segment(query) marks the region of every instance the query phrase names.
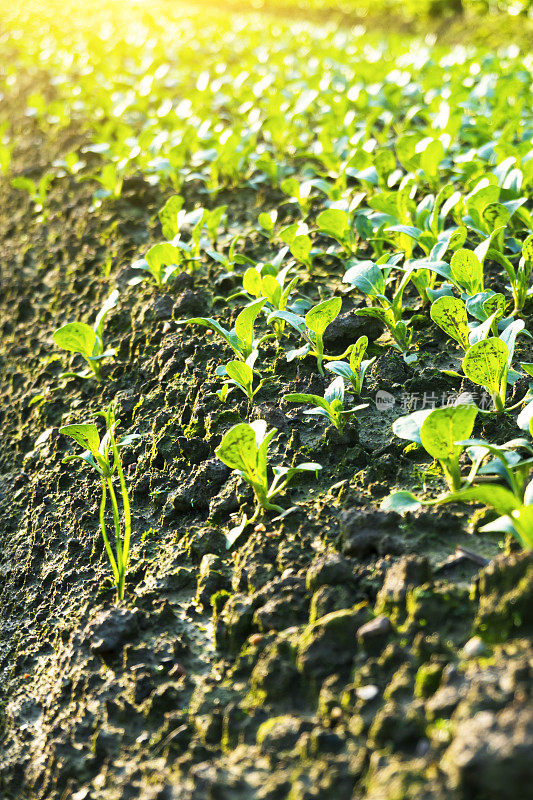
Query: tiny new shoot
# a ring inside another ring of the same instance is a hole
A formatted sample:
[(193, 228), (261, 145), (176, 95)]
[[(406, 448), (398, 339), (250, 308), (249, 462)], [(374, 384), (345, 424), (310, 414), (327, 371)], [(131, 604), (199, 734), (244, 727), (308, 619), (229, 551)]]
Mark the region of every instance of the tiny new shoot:
[(85, 379), (93, 377), (100, 381), (102, 377), (101, 372), (101, 363), (103, 359), (115, 356), (115, 349), (104, 349), (103, 332), (104, 320), (109, 311), (116, 305), (119, 294), (115, 289), (107, 299), (98, 314), (93, 326), (81, 322), (68, 323), (56, 330), (53, 335), (53, 340), (57, 346), (67, 351), (81, 355), (88, 364), (89, 369), (79, 372), (67, 372), (60, 374), (61, 378), (75, 377)]
[(296, 402), (310, 404), (313, 408), (304, 412), (306, 415), (315, 415), (325, 417), (341, 434), (349, 417), (358, 411), (368, 407), (368, 404), (364, 404), (353, 407), (349, 409), (345, 409), (345, 390), (343, 376), (336, 377), (326, 390), (323, 398), (317, 395), (311, 394), (293, 393), (286, 395), (285, 399), (290, 402)]
[[(62, 461), (66, 462), (80, 460), (95, 469), (100, 477), (102, 492), (100, 507), (100, 525), (105, 548), (110, 563), (119, 601), (124, 598), (125, 578), (129, 560), (131, 532), (131, 512), (128, 494), (120, 458), (119, 449), (140, 438), (138, 434), (132, 434), (117, 439), (114, 432), (121, 421), (115, 419), (113, 406), (111, 404), (106, 412), (98, 412), (106, 421), (106, 432), (101, 441), (96, 424), (78, 424), (63, 426), (59, 432), (69, 437), (86, 449), (82, 454), (66, 456)], [(115, 532), (115, 551), (111, 546), (106, 529), (105, 514), (108, 491), (110, 496)], [(121, 524), (116, 492), (112, 480), (116, 471), (119, 480), (123, 512), (123, 524)]]
[(227, 431), (215, 452), (219, 459), (244, 479), (253, 489), (256, 501), (256, 507), (253, 515), (249, 520), (245, 514), (240, 525), (230, 530), (226, 537), (229, 549), (239, 537), (246, 526), (256, 520), (262, 510), (282, 513), (284, 509), (272, 501), (283, 491), (298, 472), (315, 472), (322, 467), (317, 463), (306, 463), (293, 467), (273, 467), (274, 479), (269, 483), (267, 459), (269, 444), (277, 432), (277, 428), (267, 431), (267, 423), (263, 420), (257, 420), (250, 424), (239, 423)]
[(353, 390), (356, 395), (360, 395), (362, 390), (363, 383), (366, 372), (377, 358), (363, 359), (368, 345), (368, 336), (361, 336), (356, 342), (350, 354), (350, 358), (349, 363), (344, 361), (332, 361), (326, 364), (326, 368), (335, 374), (344, 378), (349, 381)]
[(226, 400), (230, 386), (234, 386), (245, 394), (250, 404), (253, 404), (253, 400), (255, 396), (260, 390), (271, 378), (262, 378), (257, 386), (253, 388), (254, 376), (254, 365), (259, 352), (255, 349), (245, 362), (237, 360), (230, 361), (227, 365), (223, 365), (216, 368), (215, 374), (226, 378), (223, 389), (218, 393), (219, 399), (223, 402)]

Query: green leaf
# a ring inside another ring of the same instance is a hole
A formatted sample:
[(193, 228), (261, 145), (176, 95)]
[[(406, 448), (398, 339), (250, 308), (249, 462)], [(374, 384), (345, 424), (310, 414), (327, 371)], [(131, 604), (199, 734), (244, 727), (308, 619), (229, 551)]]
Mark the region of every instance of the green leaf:
[(247, 423), (239, 423), (231, 428), (223, 437), (220, 444), (215, 451), (215, 455), (230, 468), (241, 470), (245, 473), (249, 473), (255, 470), (257, 463), (257, 453), (256, 434), (253, 428)]
[(350, 367), (353, 373), (357, 374), (359, 372), (364, 355), (368, 346), (368, 337), (363, 335), (364, 336), (359, 337), (354, 346), (350, 355)]
[(398, 491), (387, 496), (381, 503), (380, 508), (383, 511), (394, 511), (400, 514), (417, 511), (422, 505), (421, 501), (417, 499), (415, 495), (408, 491)]
[(118, 290), (113, 290), (109, 296), (105, 301), (100, 311), (97, 316), (93, 327), (99, 338), (103, 339), (103, 325), (105, 318), (111, 309), (115, 307), (117, 303), (119, 295)]
[(318, 338), (322, 337), (326, 329), (329, 325), (338, 315), (341, 309), (342, 301), (341, 297), (333, 297), (320, 303), (308, 311), (304, 318), (307, 328), (313, 332)]
[(342, 240), (344, 237), (349, 225), (349, 214), (345, 211), (341, 209), (332, 209), (330, 208), (320, 213), (317, 218), (317, 224), (320, 231), (338, 240)]
[(212, 318), (195, 317), (185, 320), (177, 320), (176, 325), (189, 324), (198, 324), (211, 329), (219, 333), (225, 340), (230, 345), (230, 336), (228, 331), (220, 325), (217, 321)]
[(298, 260), (305, 264), (308, 260), (312, 245), (310, 237), (306, 235), (298, 235), (293, 240), (290, 246), (292, 255)]
[(533, 401), (531, 401), (523, 408), (519, 415), (517, 419), (517, 424), (520, 429), (525, 430), (530, 430), (533, 437)]
[(440, 296), (431, 306), (430, 311), (430, 315), (433, 321), (448, 335), (458, 342), (466, 352), (469, 346), (469, 333), (467, 313), (466, 307), (463, 301), (457, 298), (448, 296)]
[(486, 484), (478, 484), (473, 486), (451, 494), (445, 498), (440, 502), (470, 501), (482, 503), (493, 508), (500, 514), (509, 514), (519, 506), (519, 502), (512, 492), (504, 487), (496, 485)]
[(531, 504), (526, 506), (522, 506), (510, 513), (510, 517), (521, 541), (523, 546), (529, 550), (533, 550), (533, 507)]
[(420, 434), (422, 425), (426, 418), (432, 413), (432, 409), (423, 409), (396, 419), (392, 426), (393, 433), (400, 438), (415, 442), (422, 444)]
[(293, 393), (284, 396), (285, 401), (292, 402), (305, 403), (321, 408), (327, 412), (329, 412), (330, 408), (329, 402), (322, 397), (314, 394)]
[(373, 296), (384, 295), (385, 291), (385, 280), (381, 269), (371, 261), (361, 261), (354, 264), (347, 270), (343, 278), (343, 283), (350, 283), (366, 295)]
[(68, 436), (94, 455), (97, 455), (99, 451), (100, 439), (96, 425), (92, 424), (74, 424), (61, 427), (58, 433)]
[(180, 249), (167, 242), (163, 243), (159, 243), (150, 248), (145, 256), (146, 261), (152, 274), (158, 283), (163, 282), (163, 269), (166, 267), (179, 264), (182, 258)]
[(500, 384), (506, 368), (509, 352), (507, 345), (500, 338), (492, 337), (480, 341), (471, 346), (467, 352), (463, 361), (463, 372), (472, 382), (488, 389), (491, 394), (499, 393)]
[(251, 386), (253, 379), (253, 371), (246, 363), (239, 361), (230, 361), (226, 367), (226, 372), (228, 377), (241, 385), (245, 387)]
[(259, 214), (258, 218), (258, 222), (261, 227), (269, 233), (270, 233), (274, 230), (274, 226), (277, 219), (277, 212), (275, 209), (269, 212), (263, 212)]
[(235, 332), (240, 341), (244, 343), (247, 351), (251, 351), (253, 340), (253, 329), (256, 318), (267, 301), (263, 298), (252, 303), (243, 309), (237, 317), (235, 323)]
[(477, 256), (473, 251), (461, 248), (454, 253), (450, 264), (452, 276), (456, 283), (460, 285), (470, 295), (483, 291), (483, 268)]
[(522, 248), (522, 256), (526, 262), (533, 262), (533, 234), (530, 234), (523, 243)]
[(183, 205), (184, 199), (178, 195), (174, 195), (168, 199), (163, 207), (159, 212), (158, 216), (162, 226), (162, 230), (164, 238), (169, 240), (174, 238), (179, 231), (177, 216)]
[(455, 459), (459, 456), (463, 447), (454, 443), (461, 439), (467, 439), (471, 434), (478, 411), (477, 407), (473, 405), (456, 405), (433, 410), (424, 421), (420, 430), (420, 437), (422, 445), (431, 456), (439, 461)]
[(54, 332), (53, 339), (56, 345), (67, 351), (81, 354), (86, 359), (92, 356), (97, 339), (97, 335), (93, 328), (84, 323), (74, 322), (76, 323), (68, 323)]
[(258, 298), (262, 296), (262, 279), (257, 269), (250, 267), (245, 272), (243, 276), (243, 289), (249, 294)]

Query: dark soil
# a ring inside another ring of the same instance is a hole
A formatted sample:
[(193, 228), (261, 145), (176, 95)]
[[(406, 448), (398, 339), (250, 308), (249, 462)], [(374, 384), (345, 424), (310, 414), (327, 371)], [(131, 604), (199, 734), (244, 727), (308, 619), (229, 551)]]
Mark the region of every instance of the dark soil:
[[(275, 378), (258, 396), (254, 410), (243, 399), (220, 404), (215, 368), (231, 352), (201, 328), (176, 326), (175, 319), (201, 313), (230, 323), (237, 309), (214, 300), (234, 289), (214, 266), (178, 276), (162, 296), (149, 286), (128, 286), (130, 260), (162, 236), (156, 214), (166, 197), (139, 177), (126, 184), (123, 198), (90, 214), (93, 187), (65, 178), (53, 185), (48, 222), (39, 224), (29, 203), (4, 180), (0, 184), (0, 299), (0, 578), (0, 797), (4, 800), (127, 800), (278, 800), (400, 800), (525, 800), (533, 782), (533, 708), (532, 704), (533, 556), (499, 549), (498, 540), (473, 533), (463, 506), (420, 512), (405, 519), (378, 511), (380, 499), (395, 485), (440, 492), (442, 479), (418, 453), (406, 452), (389, 430), (404, 393), (451, 390), (435, 367), (451, 359), (440, 338), (429, 340), (417, 366), (409, 369), (385, 343), (374, 346), (377, 356), (365, 389), (370, 405), (346, 436), (306, 418), (282, 397), (290, 391), (319, 391), (324, 386), (311, 361), (289, 365), (270, 345)], [(133, 507), (133, 545), (125, 601), (117, 606), (98, 526), (99, 483), (90, 472), (61, 462), (72, 447), (57, 431), (62, 424), (90, 419), (114, 398), (122, 429), (143, 437), (122, 455)], [(266, 515), (233, 551), (227, 552), (224, 534), (238, 513), (252, 508), (250, 491), (213, 454), (222, 434), (237, 421), (261, 417), (280, 430), (271, 450), (271, 464), (319, 460), (323, 473), (295, 483), (284, 503), (296, 509), (280, 521)], [(104, 368), (104, 382), (58, 379), (65, 366), (80, 366), (52, 345), (52, 332), (65, 321), (91, 319), (115, 285), (121, 298), (106, 321), (106, 341), (119, 355)], [(40, 174), (52, 161), (85, 141), (83, 130), (46, 138), (21, 111), (22, 103), (11, 110), (18, 143), (17, 164)], [(268, 199), (235, 190), (217, 200), (228, 204), (235, 226), (255, 218)], [(380, 413), (372, 400), (380, 388), (396, 397), (396, 412)], [(109, 253), (114, 254), (110, 278), (101, 272)], [(318, 297), (311, 281), (303, 288), (314, 301)], [(482, 557), (473, 561), (458, 546)], [(250, 254), (261, 245), (249, 239)]]

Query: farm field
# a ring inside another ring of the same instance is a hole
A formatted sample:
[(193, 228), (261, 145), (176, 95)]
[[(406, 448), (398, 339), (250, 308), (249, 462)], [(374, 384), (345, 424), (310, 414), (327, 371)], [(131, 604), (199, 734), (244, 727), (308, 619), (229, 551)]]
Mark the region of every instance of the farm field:
[(260, 9), (210, 3), (29, 2), (22, 7), (0, 0), (0, 693), (0, 800), (527, 800), (533, 780), (533, 475), (533, 56), (528, 45), (529, 16), (516, 42), (505, 36), (506, 20), (498, 47), (444, 33), (446, 16), (415, 37), (412, 17), (394, 29), (396, 4), (385, 7), (374, 27), (354, 3), (320, 17), (320, 2), (291, 11), (276, 0)]

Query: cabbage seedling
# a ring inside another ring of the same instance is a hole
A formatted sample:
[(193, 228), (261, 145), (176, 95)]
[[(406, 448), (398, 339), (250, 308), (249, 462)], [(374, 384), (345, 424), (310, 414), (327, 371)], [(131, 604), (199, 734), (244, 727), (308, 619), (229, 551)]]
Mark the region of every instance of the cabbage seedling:
[[(352, 260), (352, 265), (344, 275), (343, 282), (351, 284), (370, 299), (373, 305), (356, 311), (355, 315), (374, 317), (381, 321), (388, 329), (395, 343), (395, 347), (405, 354), (408, 350), (412, 343), (412, 330), (408, 329), (408, 324), (402, 320), (403, 304), (403, 293), (411, 278), (412, 269), (407, 269), (396, 287), (390, 300), (386, 295), (387, 282), (391, 271), (401, 256), (401, 254), (383, 264), (376, 264), (371, 261), (358, 261)], [(404, 356), (408, 362), (414, 358)]]
[[(100, 507), (100, 525), (106, 551), (110, 563), (119, 601), (124, 598), (125, 578), (129, 557), (131, 530), (131, 512), (128, 494), (120, 458), (119, 449), (140, 438), (138, 434), (127, 435), (119, 439), (115, 438), (115, 431), (121, 420), (115, 420), (113, 408), (111, 404), (106, 412), (100, 412), (106, 423), (106, 432), (101, 441), (96, 425), (92, 424), (76, 424), (61, 427), (59, 432), (71, 438), (86, 449), (82, 454), (71, 455), (64, 458), (63, 462), (81, 460), (96, 470), (100, 477), (102, 492)], [(115, 551), (113, 552), (106, 530), (105, 515), (107, 492), (109, 492), (112, 508), (115, 532)], [(112, 479), (115, 471), (119, 479), (123, 511), (123, 534), (121, 525), (117, 498)]]
[(292, 402), (296, 402), (310, 404), (313, 408), (304, 412), (305, 414), (322, 416), (329, 420), (341, 433), (345, 426), (348, 417), (357, 411), (368, 407), (368, 404), (359, 405), (348, 409), (344, 409), (345, 395), (344, 381), (342, 376), (335, 378), (326, 390), (323, 398), (317, 395), (312, 394), (292, 393), (285, 396), (285, 400)]
[[(144, 259), (139, 259), (132, 264), (132, 268), (146, 272), (151, 276), (155, 284), (158, 288), (162, 288), (176, 271), (183, 260), (183, 256), (181, 250), (169, 242), (165, 242), (156, 244), (148, 250)], [(144, 280), (148, 275), (134, 278), (130, 281), (130, 285), (135, 285)]]
[(368, 359), (363, 359), (368, 345), (368, 337), (362, 335), (356, 342), (350, 354), (350, 359), (349, 363), (344, 361), (334, 361), (327, 363), (325, 368), (337, 375), (341, 376), (349, 381), (356, 396), (361, 394), (364, 378), (367, 370), (376, 359), (375, 357)]
[(467, 350), (462, 366), (465, 376), (477, 385), (484, 387), (491, 394), (496, 412), (500, 413), (504, 411), (506, 398), (507, 385), (514, 352), (516, 336), (524, 327), (524, 321), (517, 320), (505, 328), (500, 337), (492, 337), (478, 341)]
[(14, 188), (27, 192), (34, 206), (35, 213), (39, 213), (45, 209), (48, 192), (55, 176), (53, 172), (46, 172), (40, 179), (37, 184), (31, 178), (19, 176), (12, 179), (11, 184)]
[(489, 248), (488, 256), (501, 265), (504, 269), (509, 279), (514, 302), (513, 316), (520, 313), (524, 307), (526, 301), (532, 292), (530, 285), (533, 268), (533, 233), (523, 242), (519, 263), (517, 267), (513, 265), (510, 259), (494, 248)]
[[(470, 404), (459, 404), (454, 406), (416, 411), (395, 420), (392, 427), (396, 436), (422, 445), (428, 454), (439, 462), (450, 490), (455, 491), (460, 490), (462, 483), (459, 459), (465, 447), (457, 441), (467, 439), (471, 434), (478, 411), (477, 406)], [(411, 492), (401, 491), (390, 494), (381, 504), (384, 510), (394, 510), (400, 513), (415, 510), (424, 504), (428, 505), (435, 501), (424, 502), (415, 497)], [(467, 479), (467, 483), (473, 479), (475, 472), (474, 468)]]
[(260, 390), (271, 378), (265, 378), (261, 379), (257, 387), (253, 389), (254, 373), (253, 368), (259, 352), (255, 349), (245, 362), (234, 360), (225, 365), (216, 368), (215, 373), (218, 376), (222, 376), (226, 377), (225, 390), (223, 389), (218, 395), (223, 403), (227, 398), (229, 385), (234, 386), (244, 393), (252, 405), (255, 396)]
[(267, 468), (268, 447), (278, 429), (267, 430), (267, 423), (263, 420), (257, 420), (250, 424), (240, 423), (234, 426), (224, 435), (220, 444), (215, 452), (219, 459), (244, 479), (253, 489), (256, 500), (256, 506), (253, 516), (248, 520), (246, 514), (239, 526), (231, 530), (226, 537), (228, 548), (232, 546), (246, 526), (256, 520), (261, 510), (283, 512), (283, 508), (271, 501), (283, 491), (294, 476), (301, 472), (315, 472), (322, 467), (317, 463), (304, 463), (294, 467), (273, 467), (274, 479), (269, 483)]
[(61, 378), (74, 377), (87, 379), (94, 376), (97, 380), (101, 381), (101, 360), (115, 355), (115, 349), (104, 350), (103, 333), (103, 327), (105, 318), (109, 311), (116, 305), (119, 294), (115, 289), (107, 299), (98, 314), (93, 326), (78, 322), (68, 323), (54, 332), (53, 337), (55, 344), (66, 351), (76, 353), (82, 356), (90, 368), (81, 372), (66, 372), (61, 374)]
[(306, 341), (305, 345), (301, 348), (289, 351), (286, 358), (289, 362), (297, 358), (302, 358), (309, 354), (316, 357), (319, 372), (323, 375), (323, 360), (341, 359), (351, 351), (352, 345), (341, 356), (329, 357), (324, 355), (324, 348), (323, 337), (326, 329), (336, 318), (340, 312), (342, 304), (341, 298), (333, 297), (320, 303), (309, 310), (303, 318), (296, 314), (286, 311), (275, 311), (268, 317), (269, 324), (278, 319), (284, 320), (297, 330)]
[(235, 327), (229, 331), (212, 318), (195, 317), (188, 320), (175, 321), (177, 325), (188, 324), (198, 324), (211, 329), (219, 334), (227, 343), (241, 360), (245, 361), (261, 343), (272, 336), (272, 334), (265, 335), (259, 339), (254, 339), (254, 322), (267, 300), (263, 298), (245, 307), (236, 318)]

